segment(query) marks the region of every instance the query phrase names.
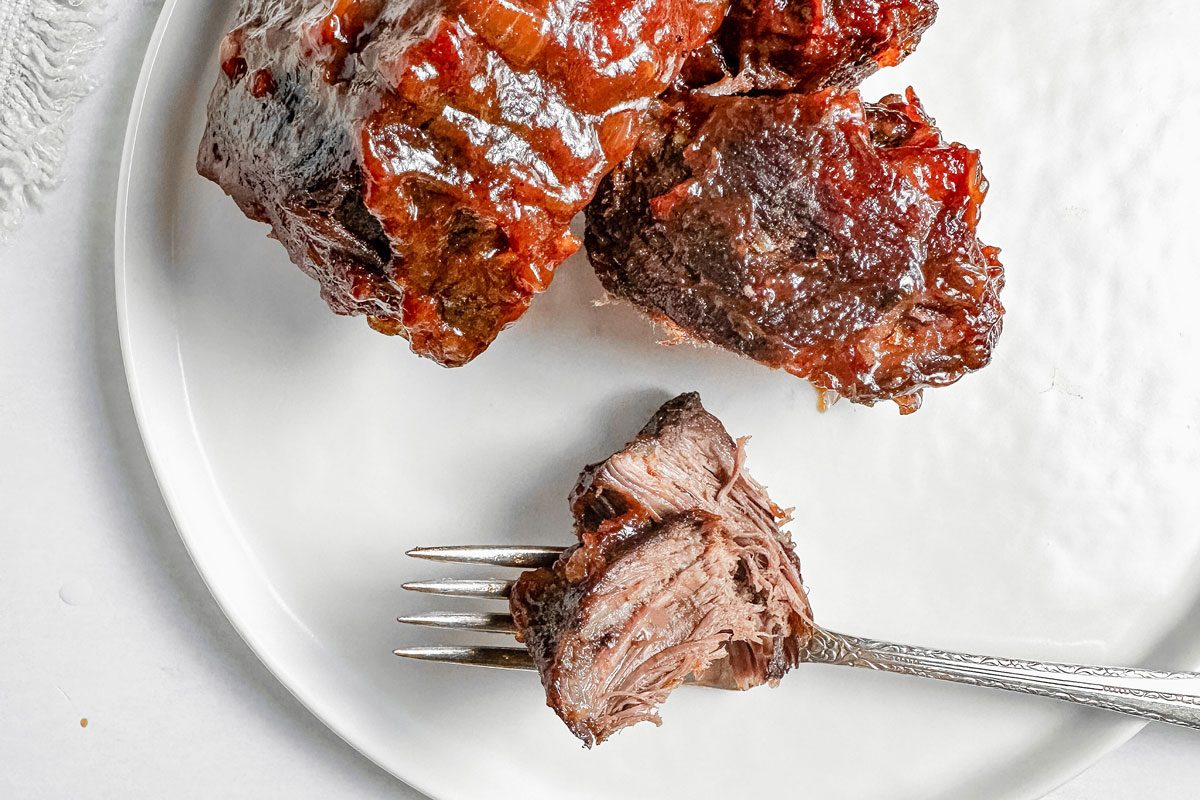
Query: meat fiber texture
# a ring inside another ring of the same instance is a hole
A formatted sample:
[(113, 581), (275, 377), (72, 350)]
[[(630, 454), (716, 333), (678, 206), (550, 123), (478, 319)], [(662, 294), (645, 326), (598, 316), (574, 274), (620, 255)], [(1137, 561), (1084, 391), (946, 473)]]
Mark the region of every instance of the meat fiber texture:
[(515, 585), (510, 602), (519, 638), (529, 647), (540, 672), (550, 706), (588, 747), (601, 742), (625, 727), (647, 720), (659, 724), (657, 708), (686, 679), (730, 689), (745, 689), (777, 681), (797, 663), (812, 631), (811, 612), (790, 538), (779, 527), (786, 517), (744, 467), (744, 442), (734, 442), (721, 423), (704, 409), (697, 394), (686, 394), (664, 405), (635, 440), (620, 452), (584, 471), (571, 499), (580, 544), (566, 552), (553, 567), (524, 573)]
[(857, 92), (831, 89), (816, 93), (746, 96), (686, 95), (664, 106), (658, 124), (607, 182), (588, 211), (588, 249), (603, 286), (688, 337), (714, 344), (809, 380), (820, 389), (865, 405), (891, 399), (906, 413), (919, 408), (924, 388), (947, 385), (988, 364), (1001, 329), (1003, 273), (995, 249), (982, 245), (975, 233), (987, 187), (977, 151), (944, 140), (913, 94), (864, 105)]
[(235, 27), (221, 43), (220, 72), (210, 102), (197, 168), (227, 191), (249, 217), (268, 223), (295, 263), (319, 282), (323, 298), (336, 313), (364, 315), (378, 331), (408, 337), (414, 351), (448, 366), (463, 365), (478, 355), (547, 287), (557, 266), (580, 245), (567, 228), (609, 169), (631, 151), (651, 100), (676, 79), (684, 59), (722, 22), (725, 0), (242, 0)]

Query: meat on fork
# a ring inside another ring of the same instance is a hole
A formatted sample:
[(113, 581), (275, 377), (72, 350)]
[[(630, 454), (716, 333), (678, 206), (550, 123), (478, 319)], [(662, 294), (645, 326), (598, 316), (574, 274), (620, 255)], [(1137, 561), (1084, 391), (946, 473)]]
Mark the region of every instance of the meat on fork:
[(976, 229), (987, 188), (977, 151), (944, 140), (913, 94), (864, 105), (856, 92), (826, 92), (745, 97), (686, 95), (665, 106), (658, 124), (605, 182), (588, 212), (587, 242), (590, 258), (605, 288), (690, 338), (712, 343), (809, 380), (820, 389), (865, 404), (891, 399), (907, 414), (919, 408), (924, 388), (947, 385), (988, 364), (1002, 325), (1002, 271), (997, 250), (979, 242)]
[(666, 403), (634, 441), (612, 457), (585, 470), (571, 498), (580, 544), (565, 553), (552, 568), (523, 573), (513, 590), (510, 602), (519, 637), (530, 648), (546, 689), (548, 703), (587, 746), (602, 742), (624, 727), (643, 721), (660, 722), (656, 708), (687, 678), (738, 690), (777, 681), (795, 664), (812, 630), (810, 608), (790, 539), (778, 526), (786, 517), (745, 469), (743, 443), (733, 441), (720, 422), (705, 410), (694, 393)]
[(336, 313), (365, 315), (376, 330), (408, 337), (415, 352), (450, 366), (462, 365), (481, 353), (550, 281), (555, 268), (579, 246), (567, 225), (591, 198), (601, 177), (630, 151), (649, 101), (675, 79), (687, 53), (704, 41), (724, 17), (726, 0), (242, 0), (236, 28), (221, 42), (221, 73), (208, 105), (208, 123), (198, 157), (199, 171), (229, 193), (249, 217), (268, 223), (295, 263), (320, 282), (322, 295)]

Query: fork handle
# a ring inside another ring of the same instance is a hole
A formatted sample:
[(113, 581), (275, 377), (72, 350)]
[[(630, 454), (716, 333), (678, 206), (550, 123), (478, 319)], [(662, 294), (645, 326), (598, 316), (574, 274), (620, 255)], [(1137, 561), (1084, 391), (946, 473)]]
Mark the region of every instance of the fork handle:
[(818, 628), (801, 657), (804, 662), (858, 667), (1037, 695), (1121, 713), (1149, 720), (1200, 729), (1200, 673), (1155, 671), (1149, 670), (1091, 666), (990, 657), (872, 640), (840, 634)]

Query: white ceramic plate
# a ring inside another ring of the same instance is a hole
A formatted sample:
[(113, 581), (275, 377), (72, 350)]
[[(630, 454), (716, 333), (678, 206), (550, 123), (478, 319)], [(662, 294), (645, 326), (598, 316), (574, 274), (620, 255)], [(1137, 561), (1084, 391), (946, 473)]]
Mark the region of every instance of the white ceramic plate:
[(1035, 699), (834, 668), (804, 667), (777, 688), (744, 694), (683, 690), (664, 707), (665, 727), (640, 726), (586, 753), (547, 708), (533, 676), (398, 662), (390, 653), (399, 643), (453, 638), (399, 629), (395, 614), (434, 605), (400, 591), (400, 580), (455, 573), (404, 559), (411, 546), (469, 542), (565, 542), (570, 534), (566, 496), (581, 465), (613, 452), (668, 396), (695, 388), (735, 434), (753, 434), (751, 466), (781, 504), (798, 506), (794, 527), (818, 619), (845, 632), (1025, 657), (1187, 667), (1200, 663), (1200, 548), (1200, 335), (1193, 321), (1200, 282), (1194, 250), (1200, 88), (1189, 42), (1200, 14), (1188, 0), (1143, 3), (944, 0), (943, 18), (911, 61), (870, 81), (870, 95), (914, 85), (948, 134), (981, 148), (993, 187), (981, 230), (1003, 248), (1009, 276), (1007, 329), (992, 367), (930, 397), (914, 418), (842, 404), (822, 416), (807, 385), (719, 352), (655, 346), (657, 333), (626, 307), (593, 307), (600, 290), (581, 257), (565, 266), (552, 290), (476, 364), (451, 372), (410, 355), (404, 342), (372, 334), (361, 320), (334, 318), (277, 244), (192, 169), (219, 38), (233, 14), (233, 0), (168, 2), (150, 49), (128, 131), (117, 233), (118, 292), (127, 370), (144, 438), (164, 494), (197, 565), (234, 624), (277, 676), (338, 733), (383, 767), (440, 800), (496, 796), (596, 798), (745, 797), (768, 791), (818, 798), (1034, 798), (1134, 733), (1135, 723)]

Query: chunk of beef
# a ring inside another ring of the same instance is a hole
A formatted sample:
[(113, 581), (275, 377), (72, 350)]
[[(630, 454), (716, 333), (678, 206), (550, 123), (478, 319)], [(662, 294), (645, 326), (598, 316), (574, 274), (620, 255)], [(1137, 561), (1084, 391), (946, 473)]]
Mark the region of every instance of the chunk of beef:
[(675, 79), (686, 53), (703, 42), (723, 18), (725, 0), (242, 0), (236, 27), (221, 44), (221, 74), (212, 95), (197, 165), (201, 174), (219, 183), (249, 217), (268, 223), (295, 263), (320, 282), (322, 295), (336, 313), (366, 315), (374, 329), (408, 337), (415, 352), (453, 367), (472, 360), (546, 288), (556, 267), (579, 246), (567, 227), (609, 169), (630, 151), (650, 100)]
[(728, 15), (715, 37), (692, 54), (683, 72), (683, 84), (693, 89), (722, 82), (721, 91), (739, 93), (755, 90), (812, 92), (831, 87), (854, 88), (878, 68), (896, 65), (915, 49), (925, 31), (935, 22), (938, 9), (934, 0), (735, 0)]
[(828, 90), (819, 93), (739, 97), (686, 96), (664, 107), (659, 123), (604, 185), (588, 212), (587, 244), (592, 263), (606, 289), (691, 338), (709, 342), (808, 379), (819, 388), (867, 405), (891, 398), (907, 413), (918, 409), (924, 387), (945, 386), (988, 364), (1002, 326), (1002, 271), (997, 250), (979, 243), (976, 229), (987, 187), (977, 150), (945, 142), (912, 93), (865, 105), (857, 93)]
[(602, 742), (618, 730), (641, 721), (659, 722), (657, 706), (688, 677), (735, 690), (776, 682), (796, 663), (812, 631), (810, 609), (791, 541), (779, 526), (785, 516), (744, 468), (743, 442), (734, 442), (717, 419), (704, 410), (697, 395), (688, 394), (666, 404), (632, 443), (605, 461), (586, 468), (571, 498), (580, 544), (565, 553), (553, 567), (524, 573), (512, 591), (511, 606), (521, 640), (527, 644), (538, 666), (550, 705), (586, 745)]

